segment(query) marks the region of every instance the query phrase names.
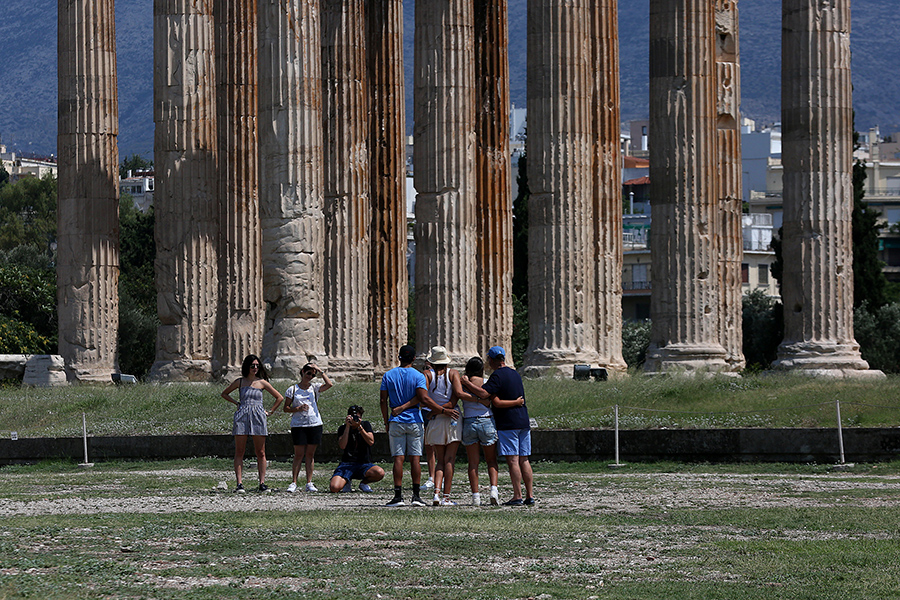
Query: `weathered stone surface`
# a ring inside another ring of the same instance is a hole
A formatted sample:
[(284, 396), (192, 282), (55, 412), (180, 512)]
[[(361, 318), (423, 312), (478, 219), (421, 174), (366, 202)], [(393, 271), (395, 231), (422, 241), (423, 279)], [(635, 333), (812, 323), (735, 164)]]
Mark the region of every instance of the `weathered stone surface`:
[(159, 381), (195, 381), (211, 379), (214, 334), (218, 294), (217, 263), (218, 204), (216, 190), (216, 139), (214, 28), (211, 1), (179, 0), (156, 0), (154, 4), (154, 71), (155, 171), (154, 212), (155, 216), (157, 304), (161, 324), (158, 330), (156, 360), (150, 372), (151, 379)]
[(330, 366), (329, 373), (335, 377), (372, 377), (372, 368), (369, 341), (369, 278), (371, 209), (369, 195), (369, 92), (366, 73), (365, 0), (323, 0), (322, 4), (325, 166), (325, 266), (328, 276), (325, 281), (325, 346)]
[(421, 352), (435, 345), (444, 345), (455, 363), (461, 363), (479, 352), (476, 301), (477, 272), (476, 265), (475, 96), (474, 24), (471, 0), (419, 0), (416, 6), (414, 108), (415, 112), (414, 179), (417, 192), (415, 233), (416, 249), (415, 280), (416, 326), (416, 345)]
[(403, 72), (403, 23), (402, 0), (376, 0), (369, 3), (367, 44), (371, 101), (371, 165), (370, 170), (372, 211), (371, 240), (371, 348), (373, 365), (379, 373), (395, 366), (397, 350), (408, 340), (407, 313), (409, 301), (409, 280), (406, 260), (407, 244), (406, 203), (405, 98)]
[(320, 8), (318, 0), (258, 0), (260, 24), (259, 97), (260, 206), (262, 233), (263, 280), (266, 317), (261, 359), (270, 366), (273, 377), (299, 378), (302, 367), (314, 356), (322, 369), (328, 366), (324, 343), (323, 289), (325, 268), (324, 251), (324, 184), (323, 165)]
[(623, 258), (622, 187), (620, 137), (620, 109), (618, 22), (617, 0), (599, 0), (587, 4), (592, 53), (589, 73), (593, 86), (593, 146), (593, 200), (596, 303), (596, 324), (595, 331), (599, 365), (613, 372), (624, 372), (627, 366), (622, 355), (622, 272)]
[(644, 367), (645, 372), (694, 371), (724, 371), (727, 367), (719, 330), (721, 309), (719, 263), (721, 222), (718, 207), (715, 165), (717, 161), (716, 139), (715, 5), (705, 0), (650, 0), (650, 170), (653, 226), (650, 238), (653, 280), (651, 341)]
[(68, 379), (109, 383), (111, 373), (117, 370), (119, 236), (118, 219), (118, 116), (114, 0), (60, 0), (58, 6), (58, 81), (59, 85), (58, 138), (57, 283), (58, 287), (59, 353), (65, 359)]
[(529, 310), (530, 342), (524, 361), (526, 374), (538, 375), (555, 370), (564, 376), (571, 376), (573, 364), (596, 364), (599, 358), (596, 349), (596, 311), (593, 196), (593, 177), (585, 165), (592, 165), (592, 86), (589, 79), (586, 48), (590, 48), (590, 24), (585, 1), (560, 2), (552, 0), (528, 0), (528, 134), (526, 144), (531, 195), (529, 199)]
[(219, 221), (218, 276), (219, 292), (213, 366), (215, 375), (228, 379), (239, 376), (242, 359), (247, 355), (261, 353), (264, 316), (262, 293), (261, 235), (259, 219), (258, 172), (258, 139), (257, 0), (226, 0), (214, 3), (218, 173)]
[(62, 357), (58, 355), (31, 355), (27, 357), (27, 361), (24, 366), (23, 384), (38, 387), (51, 387), (68, 385), (65, 369), (65, 363)]
[(476, 266), (478, 275), (476, 303), (478, 331), (477, 351), (482, 355), (493, 345), (511, 348), (513, 318), (512, 289), (513, 260), (511, 174), (509, 143), (510, 133), (509, 110), (508, 15), (507, 0), (474, 0), (474, 11), (476, 106), (476, 174), (477, 196), (476, 237), (477, 243)]
[(852, 225), (852, 111), (850, 57), (850, 0), (841, 0), (825, 3), (814, 0), (785, 0), (783, 6), (782, 121), (782, 152), (784, 191), (783, 251), (784, 269), (782, 284), (785, 337), (779, 348), (775, 368), (839, 377), (867, 371), (868, 365), (861, 357), (853, 332)]
[(720, 246), (720, 266), (722, 305), (720, 312), (720, 327), (721, 342), (726, 352), (726, 361), (732, 371), (741, 371), (745, 364), (742, 348), (742, 289), (741, 266), (743, 260), (742, 213), (742, 173), (740, 119), (740, 75), (738, 9), (737, 0), (716, 0), (716, 24), (717, 128), (718, 156), (718, 209), (721, 215)]
[(23, 376), (29, 355), (15, 354), (0, 355), (0, 380), (11, 379), (20, 380)]

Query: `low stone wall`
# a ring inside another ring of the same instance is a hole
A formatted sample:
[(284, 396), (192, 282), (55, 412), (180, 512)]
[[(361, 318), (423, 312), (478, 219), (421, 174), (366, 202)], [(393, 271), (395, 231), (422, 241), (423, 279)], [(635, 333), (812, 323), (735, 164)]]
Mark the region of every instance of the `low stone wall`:
[(0, 355), (0, 380), (11, 379), (21, 381), (26, 385), (41, 387), (67, 385), (67, 380), (63, 358), (58, 355), (33, 355), (18, 354), (14, 355)]
[[(754, 462), (837, 463), (840, 455), (837, 430), (833, 428), (813, 429), (796, 429), (633, 430), (620, 431), (620, 462), (643, 462), (667, 460), (685, 462)], [(232, 435), (175, 435), (171, 436), (88, 437), (88, 457), (91, 462), (110, 460), (156, 460), (192, 457), (233, 457), (234, 445)], [(614, 456), (614, 432), (610, 430), (534, 430), (532, 460), (567, 461), (611, 461)], [(0, 440), (0, 464), (27, 463), (50, 459), (72, 459), (81, 462), (84, 458), (83, 438), (21, 438), (17, 440)], [(846, 462), (881, 462), (900, 458), (900, 428), (848, 428), (843, 430)], [(269, 435), (266, 455), (270, 460), (287, 461), (293, 455), (290, 434)], [(336, 462), (340, 456), (336, 434), (326, 434), (317, 452), (317, 460)], [(373, 456), (380, 462), (390, 461), (386, 434), (376, 433)], [(252, 446), (248, 444), (247, 457), (253, 457)], [(459, 451), (458, 460), (465, 461), (465, 452)]]

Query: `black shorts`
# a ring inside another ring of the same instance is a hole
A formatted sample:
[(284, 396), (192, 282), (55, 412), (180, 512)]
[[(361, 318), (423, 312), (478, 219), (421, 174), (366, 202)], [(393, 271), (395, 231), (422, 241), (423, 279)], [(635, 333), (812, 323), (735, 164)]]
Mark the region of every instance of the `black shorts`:
[(291, 430), (292, 439), (295, 446), (313, 445), (318, 445), (321, 443), (323, 436), (323, 425), (317, 425), (319, 426), (303, 427), (292, 427)]

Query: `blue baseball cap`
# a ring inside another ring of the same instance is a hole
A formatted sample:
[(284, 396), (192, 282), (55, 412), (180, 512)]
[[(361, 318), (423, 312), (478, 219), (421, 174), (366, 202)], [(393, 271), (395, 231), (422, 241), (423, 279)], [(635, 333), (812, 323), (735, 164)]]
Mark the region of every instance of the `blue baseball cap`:
[(488, 358), (494, 359), (501, 358), (505, 358), (506, 351), (502, 347), (498, 346), (494, 346), (489, 349), (487, 354)]

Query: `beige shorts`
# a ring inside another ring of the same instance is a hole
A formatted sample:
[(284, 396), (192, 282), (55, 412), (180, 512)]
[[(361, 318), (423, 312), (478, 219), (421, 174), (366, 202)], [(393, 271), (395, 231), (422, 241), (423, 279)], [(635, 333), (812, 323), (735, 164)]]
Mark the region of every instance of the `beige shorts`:
[(426, 428), (425, 437), (425, 445), (446, 445), (455, 442), (461, 441), (461, 420), (451, 421), (451, 417), (444, 415), (438, 415), (430, 420)]

